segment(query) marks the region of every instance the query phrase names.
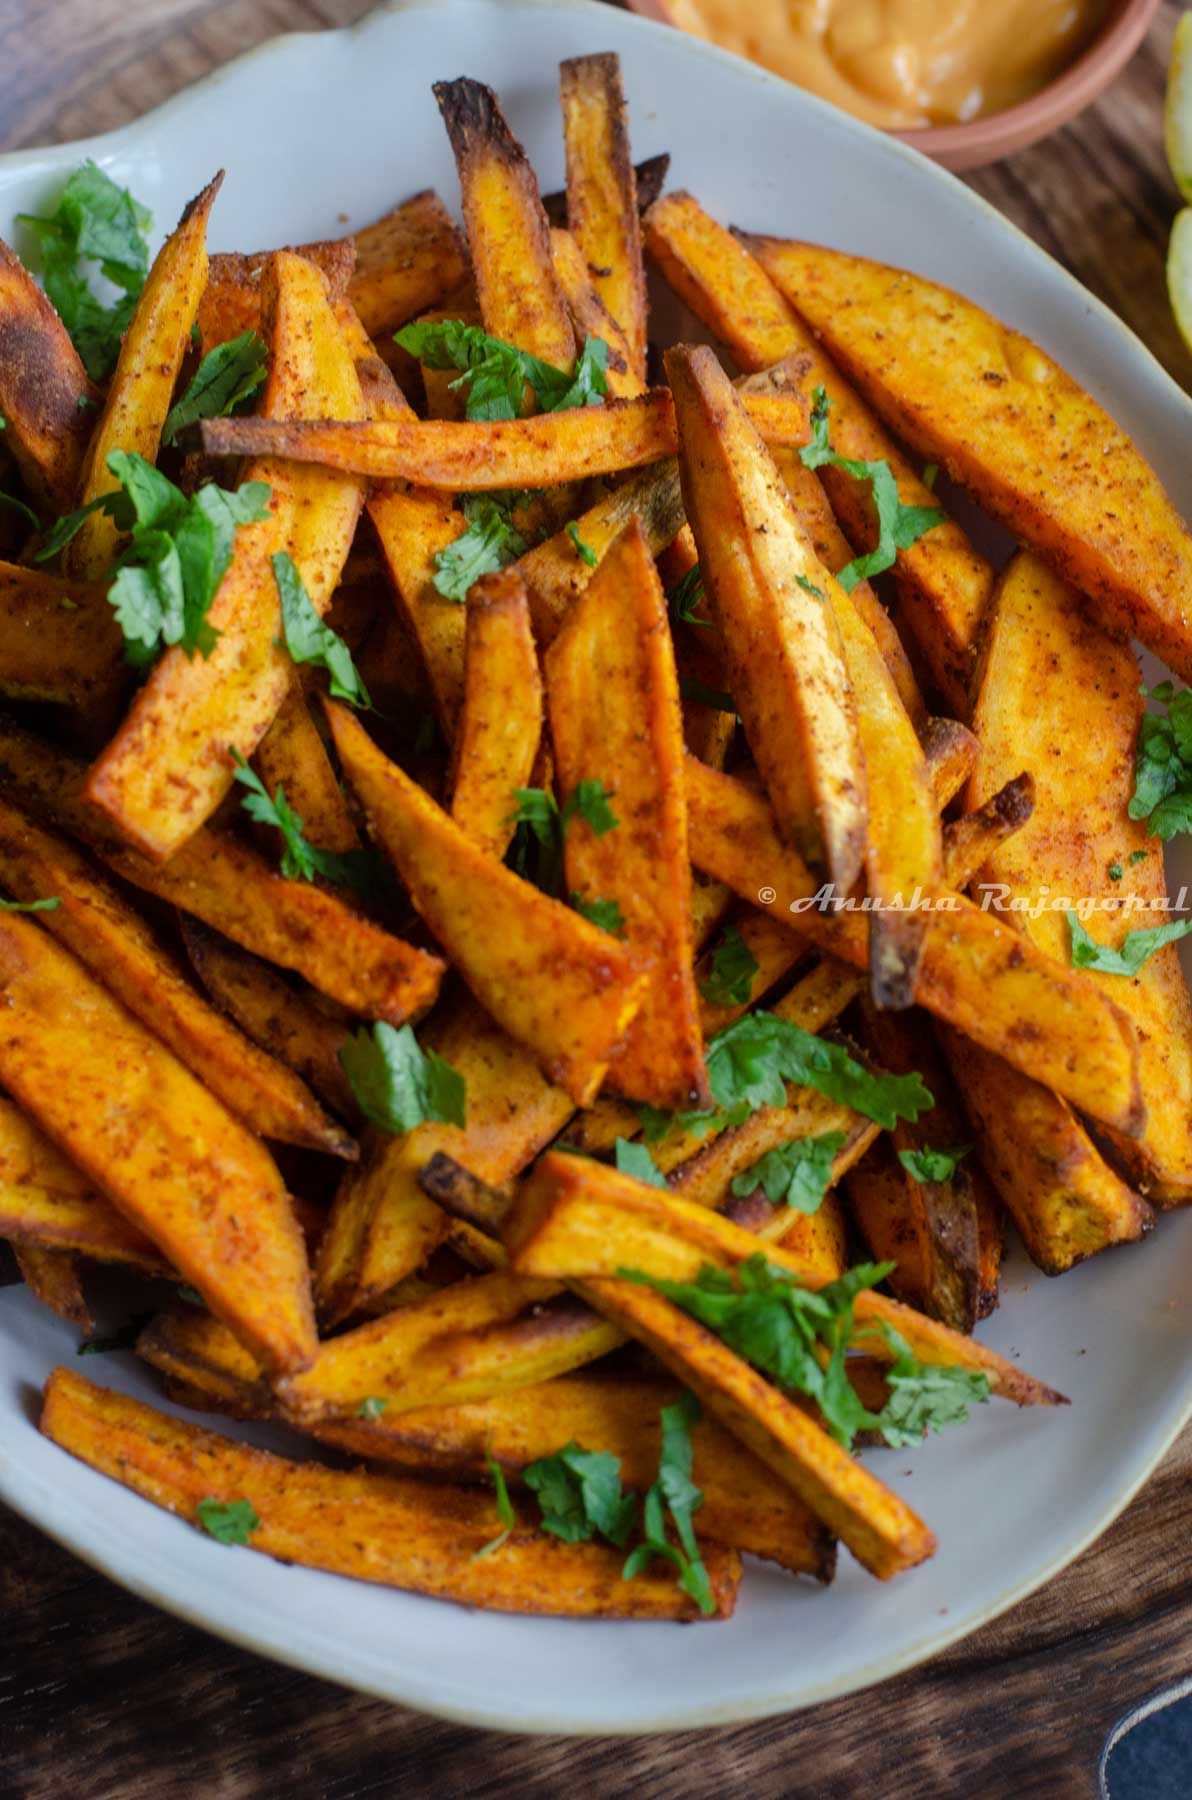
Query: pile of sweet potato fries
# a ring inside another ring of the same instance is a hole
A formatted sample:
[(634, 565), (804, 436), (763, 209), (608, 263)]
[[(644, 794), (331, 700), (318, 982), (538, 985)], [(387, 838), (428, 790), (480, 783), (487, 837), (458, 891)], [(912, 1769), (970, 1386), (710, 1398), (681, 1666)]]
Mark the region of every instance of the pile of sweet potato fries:
[[(155, 1312), (128, 1335), (177, 1408), (160, 1412), (61, 1367), (49, 1376), (42, 1428), (69, 1452), (218, 1537), (296, 1562), (500, 1610), (632, 1618), (727, 1616), (746, 1553), (828, 1583), (840, 1541), (880, 1579), (932, 1555), (933, 1531), (856, 1450), (911, 1443), (991, 1397), (1044, 1406), (1063, 1398), (973, 1337), (996, 1301), (1005, 1216), (1049, 1275), (1147, 1230), (1155, 1211), (1192, 1198), (1192, 1015), (1166, 904), (1161, 840), (1192, 825), (1192, 722), (1169, 687), (1145, 714), (1131, 636), (1192, 678), (1192, 541), (1151, 468), (1111, 419), (1042, 351), (959, 294), (847, 253), (728, 230), (667, 182), (666, 157), (633, 166), (616, 57), (562, 65), (566, 193), (545, 197), (491, 90), (465, 78), (435, 88), (459, 170), (464, 234), (430, 191), (345, 239), (251, 254), (206, 253), (217, 176), (149, 263), (144, 209), (90, 164), (29, 228), (44, 286), (0, 245), (0, 693), (0, 1225), (30, 1289), (100, 1348), (82, 1281), (95, 1262), (133, 1270)], [(182, 1419), (179, 1408), (284, 1424), (314, 1443), (291, 1462)], [(658, 345), (649, 332), (646, 259), (720, 345)], [(997, 571), (940, 501), (961, 486), (1023, 546)]]

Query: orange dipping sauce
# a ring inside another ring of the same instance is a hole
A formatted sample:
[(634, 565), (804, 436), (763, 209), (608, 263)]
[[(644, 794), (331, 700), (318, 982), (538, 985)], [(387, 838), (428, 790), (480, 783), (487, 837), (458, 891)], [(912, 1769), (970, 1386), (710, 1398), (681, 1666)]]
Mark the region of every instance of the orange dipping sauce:
[(1085, 49), (1106, 16), (1107, 0), (670, 0), (669, 11), (676, 25), (750, 59), (873, 124), (888, 129), (912, 129), (962, 122), (1006, 109), (1044, 87)]

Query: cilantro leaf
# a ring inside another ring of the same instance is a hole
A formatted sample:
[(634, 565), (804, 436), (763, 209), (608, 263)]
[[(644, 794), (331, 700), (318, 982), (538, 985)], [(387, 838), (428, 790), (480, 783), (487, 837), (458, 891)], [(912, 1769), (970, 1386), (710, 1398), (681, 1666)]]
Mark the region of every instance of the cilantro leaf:
[(541, 411), (563, 410), (599, 401), (607, 391), (606, 375), (608, 347), (604, 340), (588, 336), (573, 371), (561, 371), (501, 340), (490, 337), (482, 329), (456, 320), (415, 321), (395, 333), (395, 342), (433, 370), (458, 369), (461, 373), (451, 387), (466, 387), (466, 417), (470, 420), (513, 419), (521, 415), (525, 384), (530, 383)]
[(25, 913), (56, 910), (61, 904), (61, 900), (57, 897), (47, 897), (25, 902), (21, 902), (0, 898), (0, 911), (15, 913)]
[(771, 1204), (780, 1204), (808, 1215), (818, 1210), (831, 1179), (833, 1160), (846, 1143), (844, 1133), (830, 1132), (814, 1137), (794, 1140), (771, 1149), (732, 1182), (732, 1193), (738, 1197), (749, 1197), (760, 1184)]
[(697, 562), (680, 577), (666, 592), (672, 623), (686, 623), (704, 629), (711, 629), (711, 621), (697, 616), (696, 611), (704, 599), (704, 590), (700, 566)]
[(972, 1151), (972, 1143), (955, 1146), (949, 1149), (922, 1148), (897, 1151), (899, 1160), (905, 1170), (917, 1181), (922, 1183), (943, 1182), (951, 1180), (959, 1164)]
[(1149, 851), (1143, 847), (1132, 852), (1128, 860), (1131, 867), (1135, 866), (1148, 857)]
[(597, 566), (599, 560), (595, 551), (580, 538), (578, 521), (572, 520), (566, 526), (566, 534), (572, 543), (578, 556), (586, 566), (593, 568)]
[(596, 778), (587, 778), (578, 782), (562, 808), (560, 815), (564, 831), (578, 814), (598, 838), (605, 835), (617, 826), (618, 821), (609, 804), (610, 796), (606, 791), (602, 781)]
[[(706, 1569), (695, 1538), (693, 1516), (703, 1502), (703, 1494), (691, 1479), (693, 1457), (689, 1426), (701, 1417), (699, 1402), (686, 1391), (675, 1405), (661, 1409), (662, 1437), (658, 1477), (645, 1496), (642, 1518), (644, 1541), (630, 1555), (623, 1568), (623, 1579), (633, 1579), (657, 1557), (671, 1562), (678, 1571), (678, 1585), (695, 1600), (702, 1614), (711, 1615), (716, 1609)], [(682, 1548), (676, 1547), (666, 1535), (667, 1512), (674, 1525)]]
[(41, 523), (36, 513), (26, 502), (15, 496), (0, 492), (0, 506), (15, 512), (19, 515), (35, 530), (41, 530)]
[(588, 1541), (597, 1534), (622, 1549), (632, 1528), (637, 1509), (636, 1496), (622, 1492), (619, 1459), (610, 1453), (586, 1451), (573, 1440), (557, 1452), (530, 1463), (523, 1473), (526, 1484), (534, 1493), (541, 1511), (541, 1528), (569, 1543)]
[(744, 1005), (749, 1001), (754, 977), (759, 973), (760, 965), (750, 950), (738, 928), (730, 925), (726, 929), (713, 954), (711, 973), (699, 985), (701, 996), (709, 1005), (718, 1006)]
[(784, 1106), (788, 1081), (814, 1088), (829, 1098), (848, 1105), (889, 1129), (901, 1118), (913, 1121), (934, 1102), (917, 1071), (904, 1076), (874, 1075), (857, 1063), (842, 1045), (822, 1039), (773, 1014), (758, 1010), (726, 1027), (708, 1042), (707, 1067), (712, 1094), (719, 1107), (728, 1110), (743, 1104), (751, 1111), (762, 1105)]
[(265, 380), (268, 356), (267, 347), (255, 331), (249, 330), (236, 337), (218, 345), (205, 355), (182, 396), (169, 411), (162, 432), (162, 444), (172, 446), (180, 432), (201, 419), (224, 417), (236, 410), (255, 394)]
[(665, 1176), (658, 1168), (646, 1145), (640, 1142), (617, 1137), (614, 1148), (615, 1168), (649, 1185), (666, 1190), (668, 1186)]
[(1108, 865), (1107, 873), (1110, 880), (1116, 883), (1121, 881), (1123, 874), (1123, 870), (1122, 865), (1118, 862), (1114, 862)]
[[(561, 810), (552, 794), (543, 789), (523, 788), (514, 789), (515, 809), (505, 820), (518, 826), (510, 852), (510, 862), (515, 871), (552, 896), (560, 897), (562, 886), (564, 842), (570, 825), (577, 816), (583, 819), (597, 836), (604, 835), (618, 825), (602, 781), (594, 777), (579, 781)], [(617, 904), (611, 900), (591, 903), (606, 908)]]
[(234, 747), (229, 746), (229, 754), (236, 765), (234, 779), (249, 790), (242, 803), (251, 819), (280, 831), (283, 841), (280, 872), (284, 879), (313, 881), (318, 875), (336, 884), (348, 885), (375, 901), (392, 905), (394, 898), (393, 884), (386, 865), (380, 864), (369, 850), (330, 852), (309, 843), (303, 835), (303, 819), (290, 808), (281, 785), (272, 798), (257, 774)]
[(81, 1342), (77, 1350), (78, 1356), (113, 1353), (134, 1348), (142, 1331), (153, 1316), (149, 1311), (132, 1316), (127, 1323), (108, 1334), (98, 1334)]
[[(103, 380), (115, 366), (121, 343), (148, 271), (148, 243), (145, 235), (152, 223), (151, 214), (89, 160), (69, 177), (51, 213), (17, 215), (35, 236), (41, 256), (44, 286), (92, 379)], [(113, 305), (105, 305), (90, 285), (91, 265), (122, 292)]]
[(490, 1445), (486, 1442), (485, 1453), (485, 1462), (494, 1484), (497, 1516), (504, 1529), (496, 1536), (471, 1555), (470, 1561), (480, 1560), (500, 1549), (508, 1539), (516, 1523), (516, 1518), (503, 1471), (493, 1456)]
[[(1148, 830), (1165, 842), (1181, 832), (1192, 830), (1192, 688), (1175, 693), (1170, 680), (1142, 693), (1166, 708), (1166, 714), (1146, 712), (1141, 719), (1135, 754), (1135, 790), (1127, 808), (1131, 819), (1146, 819)], [(1141, 859), (1137, 851), (1130, 861)]]
[(506, 497), (493, 493), (462, 496), (461, 505), (467, 524), (467, 530), (434, 556), (433, 586), (445, 598), (463, 603), (472, 584), (481, 576), (500, 570), (523, 554), (528, 547), (527, 539), (513, 524), (512, 515), (523, 498), (520, 494)]
[(372, 704), (346, 643), (320, 616), (310, 599), (297, 567), (287, 552), (279, 550), (271, 559), (280, 602), (286, 648), (295, 663), (311, 664), (324, 668), (329, 676), (329, 693), (332, 698), (343, 700), (356, 707), (367, 708)]
[(570, 902), (574, 910), (601, 929), (615, 935), (624, 929), (624, 921), (621, 909), (616, 900), (597, 898), (589, 900), (577, 893), (571, 893)]
[(822, 590), (802, 574), (796, 574), (794, 578), (796, 583), (800, 588), (820, 601), (825, 601), (825, 596)]
[(923, 1364), (917, 1360), (905, 1339), (883, 1320), (882, 1332), (897, 1355), (885, 1372), (890, 1394), (874, 1424), (891, 1448), (919, 1442), (929, 1429), (939, 1434), (945, 1426), (967, 1421), (969, 1405), (988, 1402), (990, 1387), (986, 1374), (950, 1365)]
[(196, 1509), (198, 1520), (205, 1532), (221, 1544), (243, 1546), (248, 1544), (252, 1534), (259, 1528), (261, 1521), (250, 1501), (242, 1500), (223, 1502), (207, 1498), (198, 1502)]
[(380, 1418), (387, 1409), (388, 1401), (381, 1397), (367, 1397), (360, 1402), (356, 1410), (359, 1418), (370, 1421), (374, 1421)]
[(393, 1134), (406, 1133), (425, 1121), (447, 1122), (462, 1128), (466, 1121), (466, 1084), (464, 1078), (432, 1049), (422, 1050), (410, 1025), (396, 1029), (384, 1022), (354, 1032), (340, 1049), (339, 1060), (363, 1114), (382, 1129)]
[(1075, 911), (1069, 909), (1066, 914), (1071, 938), (1070, 951), (1072, 966), (1128, 977), (1137, 976), (1147, 960), (1161, 948), (1182, 938), (1192, 931), (1192, 919), (1173, 921), (1161, 926), (1132, 931), (1127, 934), (1119, 950), (1098, 944), (1082, 925)]
[(833, 450), (829, 442), (828, 419), (831, 401), (821, 385), (814, 392), (811, 416), (812, 442), (798, 452), (805, 467), (814, 470), (829, 464), (858, 479), (870, 481), (878, 525), (878, 542), (872, 551), (852, 561), (835, 576), (841, 587), (850, 593), (860, 580), (882, 572), (894, 565), (897, 550), (911, 547), (923, 534), (946, 521), (946, 514), (939, 508), (906, 506), (901, 502), (894, 474), (885, 460), (861, 461), (844, 457)]
[(146, 665), (163, 646), (178, 644), (189, 654), (209, 655), (218, 637), (206, 616), (231, 560), (237, 528), (266, 518), (270, 491), (267, 483), (249, 482), (232, 492), (207, 482), (190, 499), (141, 455), (115, 450), (107, 457), (107, 468), (121, 485), (56, 522), (35, 560), (44, 562), (61, 550), (91, 513), (103, 509), (131, 540), (116, 564), (107, 596), (125, 636), (128, 661)]

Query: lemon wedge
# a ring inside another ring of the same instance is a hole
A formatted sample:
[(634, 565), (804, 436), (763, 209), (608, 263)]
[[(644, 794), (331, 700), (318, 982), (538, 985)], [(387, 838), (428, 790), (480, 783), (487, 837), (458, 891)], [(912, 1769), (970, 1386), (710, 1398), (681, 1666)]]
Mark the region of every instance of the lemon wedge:
[(1176, 215), (1170, 234), (1166, 268), (1167, 283), (1170, 302), (1177, 326), (1186, 344), (1192, 350), (1192, 207), (1185, 207)]
[(1166, 153), (1172, 174), (1185, 200), (1192, 201), (1192, 11), (1185, 11), (1181, 17), (1175, 35), (1167, 82), (1165, 112), (1165, 139)]

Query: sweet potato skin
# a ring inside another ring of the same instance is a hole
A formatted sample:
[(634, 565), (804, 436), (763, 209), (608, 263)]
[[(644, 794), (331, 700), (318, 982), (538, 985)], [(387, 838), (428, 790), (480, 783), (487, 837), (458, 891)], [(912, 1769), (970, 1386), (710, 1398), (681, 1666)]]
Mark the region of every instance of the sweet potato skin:
[[(1029, 906), (1048, 896), (1111, 897), (1120, 910), (1099, 912), (1085, 922), (1093, 938), (1118, 949), (1130, 929), (1167, 923), (1162, 846), (1127, 811), (1134, 789), (1134, 755), (1142, 712), (1139, 666), (1132, 649), (1107, 637), (1079, 597), (1034, 556), (1022, 552), (1005, 571), (996, 593), (974, 717), (982, 754), (968, 788), (969, 805), (981, 804), (1005, 779), (1013, 762), (1033, 772), (1036, 804), (1030, 822), (991, 853), (980, 875), (992, 894)], [(1148, 1106), (1146, 1129), (1137, 1140), (1117, 1139), (1114, 1148), (1133, 1186), (1162, 1205), (1192, 1200), (1192, 1007), (1175, 944), (1151, 956), (1135, 979), (1091, 971), (1092, 977), (1131, 1019), (1139, 1038), (1141, 1082)], [(1065, 962), (1070, 958), (1069, 926), (1063, 910), (1014, 912), (1011, 920), (1043, 951)]]
[[(46, 1132), (146, 1235), (271, 1370), (305, 1367), (315, 1352), (315, 1338), (305, 1243), (278, 1173), (266, 1151), (175, 1058), (37, 926), (17, 915), (0, 916), (0, 980), (6, 1003), (0, 1011), (0, 1068), (5, 1086)], [(72, 1072), (68, 1089), (61, 1078), (65, 1066)]]
[(878, 412), (919, 452), (937, 459), (1016, 535), (1029, 543), (1096, 606), (1111, 633), (1137, 637), (1186, 680), (1192, 679), (1192, 539), (1155, 474), (1131, 440), (1059, 365), (1023, 335), (1008, 328), (963, 296), (916, 275), (821, 247), (773, 240), (749, 240), (780, 287), (790, 297)]
[(727, 378), (710, 349), (701, 347), (669, 351), (665, 360), (681, 431), (680, 467), (685, 501), (718, 625), (731, 690), (781, 828), (813, 865), (826, 869), (842, 892), (850, 891), (861, 869), (867, 822), (866, 781), (844, 652), (832, 601), (817, 597), (832, 594), (836, 581), (819, 561), (781, 478), (749, 424)]
[[(117, 478), (107, 468), (107, 456), (117, 448), (155, 462), (161, 435), (207, 278), (206, 232), (210, 213), (222, 181), (222, 171), (186, 208), (179, 223), (154, 260), (134, 310), (80, 476), (78, 506), (118, 488)], [(113, 518), (103, 511), (90, 515), (62, 554), (64, 571), (78, 578), (98, 580), (108, 572), (120, 542)]]
[[(284, 701), (293, 665), (282, 641), (280, 604), (270, 559), (280, 549), (292, 555), (316, 611), (325, 611), (352, 543), (364, 493), (354, 480), (270, 462), (251, 465), (245, 477), (270, 484), (269, 518), (238, 528), (232, 559), (208, 613), (209, 622), (220, 634), (210, 655), (189, 657), (180, 645), (167, 650), (140, 691), (121, 730), (96, 763), (89, 780), (88, 797), (111, 817), (127, 840), (146, 855), (162, 861), (176, 852), (211, 815), (232, 785), (234, 771), (229, 746), (250, 757)], [(286, 416), (360, 418), (364, 407), (354, 363), (338, 330), (323, 275), (301, 257), (279, 252), (266, 267), (263, 294), (272, 359), (262, 405)]]
[(89, 378), (53, 306), (9, 247), (0, 241), (0, 410), (9, 422), (10, 445), (25, 482), (40, 505), (54, 515), (64, 514), (74, 506), (85, 449), (96, 422), (99, 392)]
[(631, 397), (646, 392), (646, 383), (631, 366), (633, 358), (627, 339), (601, 298), (588, 265), (573, 235), (567, 230), (552, 227), (550, 234), (552, 265), (566, 297), (577, 339), (582, 342), (590, 336), (601, 338), (608, 346), (605, 376), (607, 393), (614, 398)]
[(515, 789), (529, 785), (542, 731), (542, 686), (524, 582), (514, 569), (480, 578), (468, 592), (464, 702), (453, 758), (454, 774), (451, 809), (453, 819), (479, 847), (498, 860), (503, 858), (514, 833)]
[[(283, 1560), (499, 1611), (616, 1618), (697, 1618), (698, 1610), (666, 1572), (623, 1582), (621, 1552), (594, 1544), (566, 1545), (519, 1522), (500, 1554), (476, 1561), (476, 1553), (501, 1530), (491, 1495), (358, 1471), (344, 1472), (292, 1462), (217, 1436), (59, 1368), (49, 1379), (41, 1422), (42, 1431), (62, 1448), (167, 1510), (194, 1521), (203, 1498), (250, 1499), (261, 1522), (252, 1534), (252, 1547)], [(738, 1553), (709, 1544), (705, 1558), (719, 1617), (731, 1614), (740, 1573)]]
[(537, 1054), (548, 1077), (565, 1088), (579, 1106), (593, 1098), (613, 1052), (639, 1005), (646, 978), (625, 946), (479, 851), (430, 797), (374, 747), (357, 721), (342, 707), (327, 705), (342, 764), (414, 904), (478, 1000), (509, 1033)]
[[(208, 260), (208, 277), (197, 315), (200, 343), (203, 353), (249, 330), (259, 332), (262, 325), (262, 277), (274, 251), (250, 253), (212, 253)], [(344, 298), (357, 260), (352, 238), (311, 242), (286, 248), (314, 265), (324, 275), (333, 304)]]
[(650, 975), (640, 1007), (609, 1067), (608, 1081), (616, 1091), (660, 1107), (710, 1106), (694, 978), (691, 897), (678, 683), (665, 599), (645, 535), (635, 520), (610, 550), (547, 654), (547, 686), (560, 799), (565, 802), (583, 780), (600, 780), (612, 799), (617, 826), (599, 837), (578, 817), (568, 827), (564, 853), (568, 890), (588, 900), (609, 899), (618, 905), (625, 941)]

